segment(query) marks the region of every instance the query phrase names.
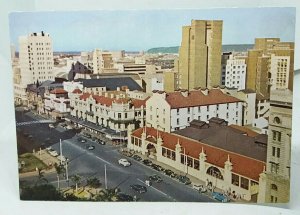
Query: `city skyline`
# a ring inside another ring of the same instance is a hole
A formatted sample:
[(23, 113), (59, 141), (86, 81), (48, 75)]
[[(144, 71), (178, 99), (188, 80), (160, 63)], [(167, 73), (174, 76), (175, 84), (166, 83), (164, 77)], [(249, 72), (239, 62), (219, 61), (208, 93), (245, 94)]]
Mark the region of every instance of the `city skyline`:
[[(189, 25), (191, 19), (206, 19), (223, 20), (223, 39), (222, 44), (253, 44), (256, 37), (278, 37), (286, 41), (294, 42), (294, 34), (295, 12), (295, 8), (243, 8), (233, 9), (187, 10), (153, 10), (139, 11), (135, 10), (125, 11), (116, 11), (52, 12), (23, 12), (10, 14), (10, 31), (11, 43), (15, 45), (18, 51), (18, 37), (22, 35), (26, 35), (30, 33), (43, 31), (49, 33), (53, 39), (53, 51), (88, 51), (97, 48), (108, 50), (145, 51), (151, 48), (157, 47), (180, 46), (182, 26)], [(241, 27), (247, 26), (251, 31), (245, 31)], [(255, 12), (255, 16), (248, 19)], [(285, 26), (284, 31), (282, 26)]]

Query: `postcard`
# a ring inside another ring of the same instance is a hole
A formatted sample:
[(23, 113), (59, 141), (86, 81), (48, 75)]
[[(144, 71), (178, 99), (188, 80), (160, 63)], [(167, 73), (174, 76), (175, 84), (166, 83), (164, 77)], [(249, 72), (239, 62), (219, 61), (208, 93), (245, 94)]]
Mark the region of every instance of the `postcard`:
[(224, 8), (201, 10), (136, 10), (49, 12), (15, 12), (10, 14), (11, 61), (13, 76), (17, 140), (20, 200), (142, 202), (197, 202), (248, 203), (289, 203), (290, 191), (292, 96), (294, 69), (295, 10), (291, 8)]

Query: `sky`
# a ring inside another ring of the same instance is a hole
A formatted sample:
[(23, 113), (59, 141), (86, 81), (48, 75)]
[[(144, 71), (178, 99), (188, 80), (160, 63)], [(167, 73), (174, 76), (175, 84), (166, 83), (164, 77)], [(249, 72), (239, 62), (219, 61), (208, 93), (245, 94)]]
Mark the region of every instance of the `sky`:
[(158, 47), (180, 46), (182, 33), (182, 26), (190, 25), (192, 19), (207, 20), (223, 20), (223, 33), (222, 44), (253, 44), (255, 38), (262, 37), (278, 37), (283, 41), (287, 41), (294, 42), (295, 32), (295, 18), (296, 12), (295, 8), (223, 8), (225, 9), (187, 10), (132, 10), (122, 11), (114, 10), (92, 11), (54, 12), (15, 12), (10, 14), (9, 19), (11, 43), (15, 45), (18, 51), (18, 37), (22, 35), (26, 35), (30, 33), (43, 31), (49, 33), (52, 38), (54, 51), (91, 51), (96, 48), (107, 50), (145, 51), (151, 48)]

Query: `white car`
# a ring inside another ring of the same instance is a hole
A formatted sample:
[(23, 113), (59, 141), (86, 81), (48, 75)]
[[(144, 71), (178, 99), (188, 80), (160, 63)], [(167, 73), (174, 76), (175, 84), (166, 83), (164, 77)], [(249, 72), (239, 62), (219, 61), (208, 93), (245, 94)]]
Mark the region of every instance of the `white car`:
[(207, 191), (207, 188), (202, 185), (193, 184), (192, 188), (198, 191), (198, 192), (203, 193)]
[(57, 157), (59, 154), (54, 150), (50, 150), (48, 151), (51, 156)]
[(119, 159), (118, 162), (119, 164), (125, 166), (123, 167), (127, 167), (131, 165), (131, 163), (126, 159)]

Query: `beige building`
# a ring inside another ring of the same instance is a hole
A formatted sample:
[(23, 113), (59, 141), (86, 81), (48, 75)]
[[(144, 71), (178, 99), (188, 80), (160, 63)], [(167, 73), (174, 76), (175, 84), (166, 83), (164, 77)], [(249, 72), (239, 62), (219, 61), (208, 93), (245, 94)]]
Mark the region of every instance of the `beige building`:
[(164, 87), (164, 91), (167, 92), (173, 92), (177, 89), (178, 79), (178, 73), (173, 71), (166, 71), (163, 73), (164, 81), (163, 83)]
[(286, 203), (289, 201), (290, 189), (290, 170), (291, 162), (290, 158), (291, 154), (291, 137), (292, 115), (292, 92), (289, 90), (277, 90), (275, 91), (271, 91), (270, 103), (269, 132), (267, 156), (267, 163), (266, 170), (260, 175), (259, 184), (260, 184), (259, 188), (258, 203)]
[(103, 73), (105, 69), (112, 69), (113, 67), (113, 62), (112, 55), (111, 53), (107, 51), (103, 51), (98, 49), (95, 49), (93, 53), (93, 72), (94, 74)]
[(181, 45), (179, 51), (179, 63), (178, 67), (179, 75), (179, 89), (186, 89), (190, 90), (198, 87), (207, 88), (221, 84), (221, 62), (222, 40), (222, 27), (223, 21), (219, 20), (192, 20), (191, 26), (184, 26), (182, 29), (182, 40)]
[(127, 148), (148, 156), (156, 161), (167, 165), (180, 171), (182, 175), (192, 176), (203, 182), (207, 186), (218, 188), (222, 190), (232, 199), (243, 199), (249, 201), (256, 201), (259, 185), (259, 174), (262, 173), (265, 165), (267, 146), (267, 136), (255, 133), (239, 126), (232, 127), (227, 125), (226, 121), (217, 118), (213, 118), (207, 123), (196, 120), (192, 122), (190, 127), (171, 133), (160, 131), (150, 127), (140, 128), (134, 131), (129, 131)]
[[(254, 90), (259, 94), (260, 94), (264, 97), (270, 97), (270, 89), (282, 89), (283, 85), (287, 86), (288, 89), (292, 90), (293, 84), (293, 79), (287, 77), (292, 77), (294, 68), (294, 43), (290, 42), (280, 42), (280, 38), (256, 38), (254, 48), (248, 51), (248, 57), (246, 60), (247, 65), (247, 69), (246, 88)], [(279, 76), (285, 74), (285, 77), (281, 77)], [(281, 80), (276, 81), (278, 77)], [(277, 65), (274, 63), (280, 63)], [(279, 75), (277, 77), (277, 72)], [(284, 84), (284, 80), (286, 83)]]

